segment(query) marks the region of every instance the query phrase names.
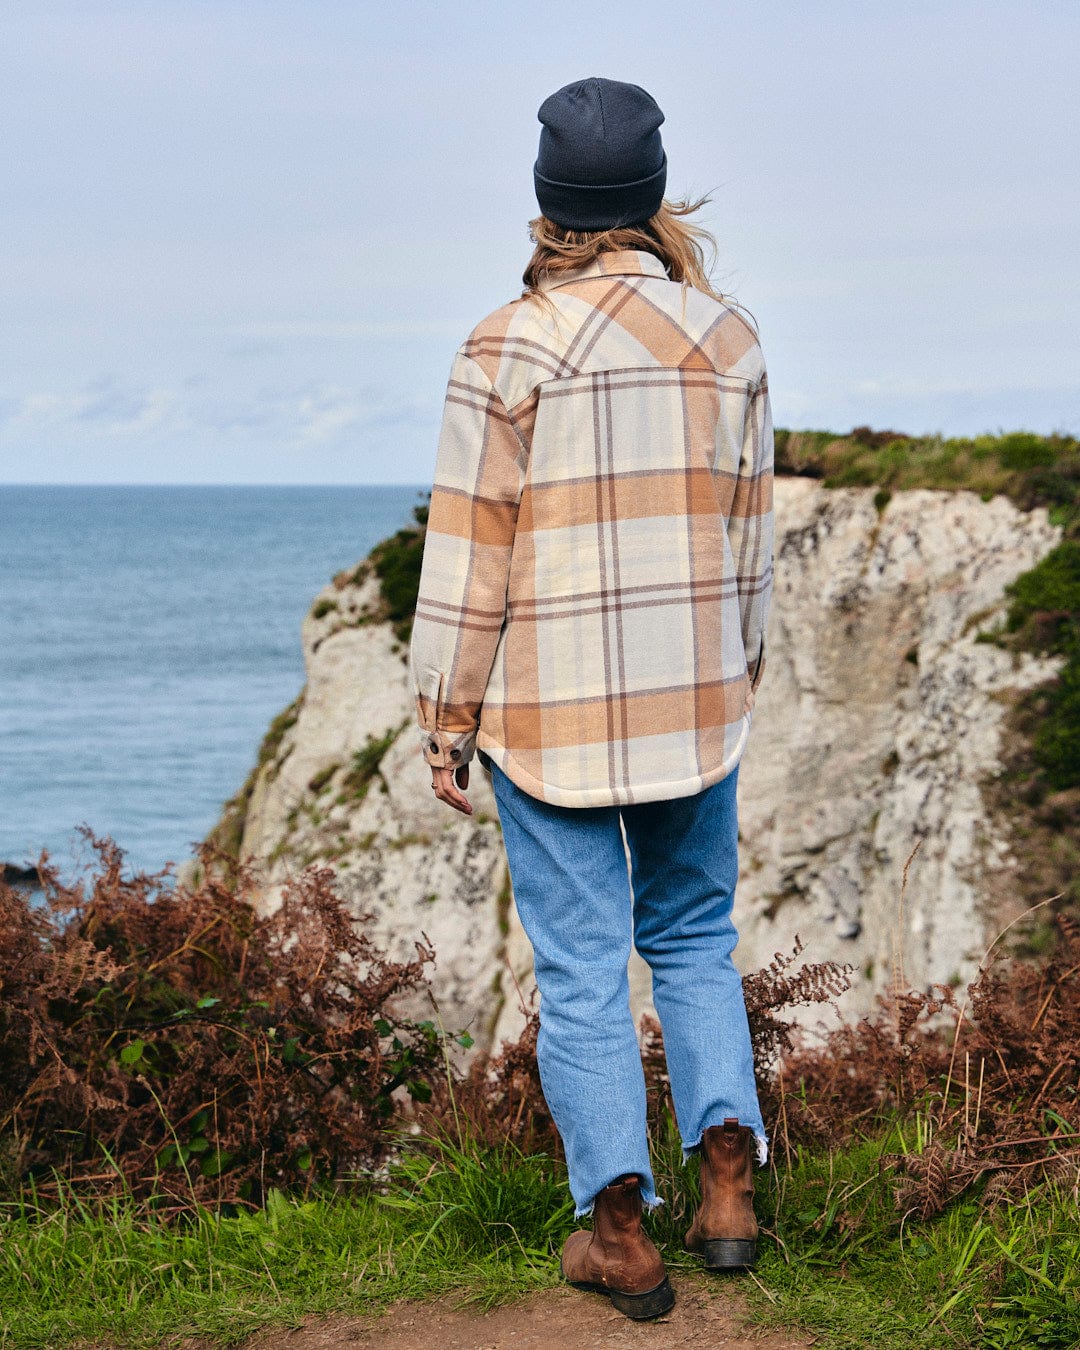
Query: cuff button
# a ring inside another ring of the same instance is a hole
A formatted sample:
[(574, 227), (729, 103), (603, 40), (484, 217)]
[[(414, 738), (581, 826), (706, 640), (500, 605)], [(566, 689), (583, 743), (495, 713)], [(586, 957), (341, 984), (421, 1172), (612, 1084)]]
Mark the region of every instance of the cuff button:
[(433, 740), (429, 742), (429, 750), (433, 753), (438, 753), (439, 749), (438, 741)]
[(452, 749), (449, 753), (450, 760), (456, 760), (460, 759), (461, 754), (460, 750), (456, 749)]

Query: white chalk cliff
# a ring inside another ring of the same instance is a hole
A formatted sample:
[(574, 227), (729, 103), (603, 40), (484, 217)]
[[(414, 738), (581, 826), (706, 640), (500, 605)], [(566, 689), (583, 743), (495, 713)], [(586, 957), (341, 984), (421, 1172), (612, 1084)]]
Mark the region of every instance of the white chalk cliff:
[[(1007, 824), (989, 818), (980, 787), (1000, 770), (1001, 726), (1011, 693), (1051, 678), (1061, 660), (1016, 656), (975, 638), (1005, 616), (1004, 585), (1039, 561), (1061, 538), (1042, 508), (1022, 513), (1003, 495), (986, 502), (970, 491), (902, 491), (877, 512), (874, 488), (826, 489), (810, 478), (777, 477), (775, 585), (768, 637), (768, 661), (740, 774), (741, 873), (735, 912), (741, 936), (735, 959), (746, 973), (802, 937), (805, 961), (834, 958), (854, 965), (853, 987), (840, 1001), (845, 1015), (866, 1011), (901, 957), (906, 983), (967, 982), (993, 935), (1026, 901), (1011, 893)], [(378, 613), (379, 582), (371, 573), (357, 581), (340, 576), (317, 597), (302, 629), (307, 682), (255, 781), (244, 821), (241, 854), (257, 860), (265, 880), (262, 903), (272, 908), (285, 878), (316, 860), (336, 868), (341, 889), (382, 946), (405, 955), (422, 931), (438, 952), (434, 985), (443, 1022), (452, 1030), (468, 1028), (481, 1046), (519, 1030), (519, 998), (530, 993), (530, 950), (514, 913), (497, 812), (488, 777), (474, 761), (469, 792), (475, 815), (466, 818), (435, 800), (414, 727), (406, 649)], [(634, 964), (634, 997), (639, 1010), (648, 1006), (648, 972)], [(917, 844), (902, 903), (903, 867)]]

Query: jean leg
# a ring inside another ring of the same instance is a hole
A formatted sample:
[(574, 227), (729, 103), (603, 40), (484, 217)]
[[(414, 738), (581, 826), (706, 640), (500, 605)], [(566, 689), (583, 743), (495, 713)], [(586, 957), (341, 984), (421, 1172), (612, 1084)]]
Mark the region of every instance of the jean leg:
[(645, 1083), (638, 1042), (630, 1011), (627, 966), (631, 948), (632, 913), (629, 879), (617, 808), (566, 808), (543, 802), (520, 790), (496, 764), (492, 766), (493, 784), (518, 912), (534, 952), (536, 978), (541, 1000), (537, 1057), (544, 1095), (563, 1143), (577, 1216), (590, 1213), (597, 1193), (619, 1176), (636, 1172), (642, 1179), (642, 1199), (649, 1208), (658, 1203), (648, 1154)]
[(652, 970), (654, 1000), (662, 1028), (676, 1116), (686, 1153), (699, 1147), (703, 1131), (733, 1115), (754, 1131), (759, 1164), (766, 1162), (768, 1146), (757, 1094), (751, 1041), (741, 977), (731, 958), (739, 937), (731, 915), (738, 875), (737, 767), (731, 774), (696, 795), (621, 808), (632, 860), (635, 945)]

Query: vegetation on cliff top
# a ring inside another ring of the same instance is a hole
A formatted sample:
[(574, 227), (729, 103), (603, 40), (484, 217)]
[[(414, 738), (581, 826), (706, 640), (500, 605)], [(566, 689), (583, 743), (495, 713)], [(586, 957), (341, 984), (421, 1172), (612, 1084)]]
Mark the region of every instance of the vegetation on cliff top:
[(890, 492), (918, 488), (975, 491), (987, 499), (1001, 492), (1023, 509), (1045, 504), (1060, 523), (1076, 505), (1080, 479), (1080, 441), (1068, 436), (1039, 436), (1025, 431), (969, 438), (915, 437), (898, 432), (859, 427), (843, 437), (827, 431), (775, 431), (776, 473), (821, 478), (825, 487), (877, 487)]

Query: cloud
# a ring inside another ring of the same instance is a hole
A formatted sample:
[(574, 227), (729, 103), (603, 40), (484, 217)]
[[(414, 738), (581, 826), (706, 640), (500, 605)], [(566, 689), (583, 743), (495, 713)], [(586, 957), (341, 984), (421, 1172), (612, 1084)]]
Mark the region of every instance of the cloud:
[(105, 377), (86, 388), (74, 393), (32, 393), (8, 403), (0, 416), (6, 435), (14, 438), (33, 437), (42, 433), (65, 431), (81, 431), (113, 438), (124, 438), (175, 429), (182, 418), (179, 393), (166, 388), (152, 387), (135, 391), (125, 390), (110, 377)]
[(435, 400), (431, 397), (399, 400), (359, 396), (334, 386), (317, 389), (301, 395), (286, 413), (296, 424), (295, 445), (310, 445), (333, 441), (343, 432), (350, 429), (398, 426), (407, 423), (427, 422), (436, 414)]
[(154, 439), (166, 434), (212, 432), (236, 443), (256, 436), (267, 443), (296, 448), (332, 444), (368, 428), (429, 422), (437, 413), (434, 397), (397, 399), (367, 388), (350, 389), (331, 383), (311, 383), (284, 390), (266, 390), (245, 396), (221, 387), (206, 377), (194, 376), (181, 381), (176, 388), (154, 386), (130, 387), (111, 377), (103, 377), (80, 390), (65, 392), (34, 392), (0, 403), (0, 423), (5, 441), (13, 447), (61, 438), (68, 443)]
[(298, 425), (297, 440), (302, 446), (325, 442), (333, 439), (344, 430), (357, 424), (364, 418), (366, 410), (362, 402), (338, 390), (330, 389), (307, 395), (301, 398), (295, 411)]

